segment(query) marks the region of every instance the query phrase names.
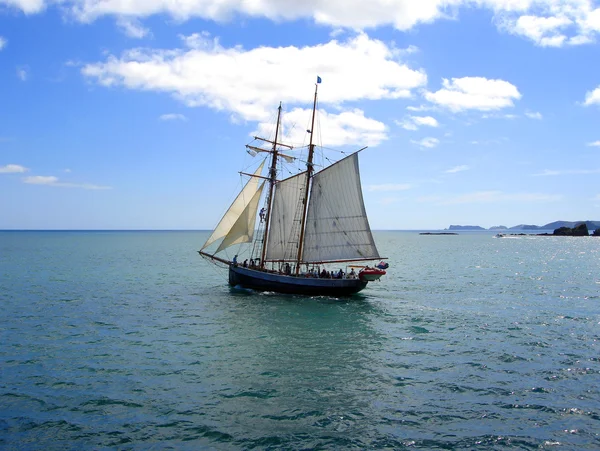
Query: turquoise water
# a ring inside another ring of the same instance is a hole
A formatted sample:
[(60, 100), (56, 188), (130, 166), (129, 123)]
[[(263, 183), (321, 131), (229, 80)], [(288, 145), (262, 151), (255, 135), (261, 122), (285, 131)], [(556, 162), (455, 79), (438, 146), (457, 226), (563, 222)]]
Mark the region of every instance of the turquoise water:
[(389, 275), (354, 297), (340, 300), (238, 292), (227, 287), (225, 275), (194, 253), (207, 236), (205, 232), (0, 232), (0, 449), (190, 449), (600, 449), (600, 239), (559, 237), (493, 238), (493, 233), (462, 233), (457, 236), (421, 236), (414, 232), (377, 232), (374, 236), (382, 254), (391, 258)]

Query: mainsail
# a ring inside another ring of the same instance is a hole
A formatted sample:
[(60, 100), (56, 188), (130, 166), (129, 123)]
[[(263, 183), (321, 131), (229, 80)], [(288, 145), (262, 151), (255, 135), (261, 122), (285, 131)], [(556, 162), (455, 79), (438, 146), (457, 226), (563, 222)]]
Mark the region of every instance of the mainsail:
[(357, 152), (314, 175), (310, 194), (302, 257), (302, 262), (321, 262), (341, 260), (379, 259), (379, 254), (376, 248), (366, 214), (362, 195)]
[[(219, 239), (225, 237), (224, 241), (215, 253), (220, 251), (231, 245), (244, 242), (248, 242), (252, 240), (257, 209), (260, 196), (264, 183), (259, 187), (259, 176), (262, 171), (264, 164), (264, 160), (254, 174), (231, 205), (223, 217), (201, 249), (202, 250), (206, 248)], [(249, 207), (254, 204), (253, 210)], [(224, 246), (225, 241), (229, 243)]]
[(265, 260), (292, 260), (297, 256), (298, 249), (300, 230), (297, 214), (306, 185), (307, 171), (278, 182), (275, 186), (273, 198), (271, 218), (267, 242), (267, 250), (265, 256)]

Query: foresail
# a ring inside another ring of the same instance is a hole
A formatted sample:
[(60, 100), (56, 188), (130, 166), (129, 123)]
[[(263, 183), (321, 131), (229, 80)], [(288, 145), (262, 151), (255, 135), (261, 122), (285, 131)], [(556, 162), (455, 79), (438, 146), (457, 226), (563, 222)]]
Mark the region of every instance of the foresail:
[[(250, 202), (253, 200), (254, 196), (258, 190), (259, 181), (260, 181), (258, 177), (252, 177), (247, 183), (234, 201), (201, 249), (204, 249), (209, 246), (217, 240), (227, 235), (243, 213)], [(264, 165), (264, 161), (254, 173), (255, 176), (259, 176), (262, 171)]]
[(358, 154), (354, 153), (313, 176), (306, 225), (302, 261), (307, 262), (322, 262), (326, 261), (379, 258), (379, 254), (374, 242), (366, 214), (362, 193), (358, 162)]
[(264, 187), (264, 181), (260, 187), (232, 227), (219, 246), (215, 253), (217, 253), (233, 245), (252, 241), (254, 233), (256, 221), (256, 216), (260, 198)]
[(297, 255), (300, 231), (301, 210), (300, 209), (302, 196), (306, 188), (306, 182), (307, 172), (302, 173), (276, 183), (273, 198), (270, 224), (267, 242), (267, 250), (265, 256), (265, 260), (288, 260), (295, 259)]

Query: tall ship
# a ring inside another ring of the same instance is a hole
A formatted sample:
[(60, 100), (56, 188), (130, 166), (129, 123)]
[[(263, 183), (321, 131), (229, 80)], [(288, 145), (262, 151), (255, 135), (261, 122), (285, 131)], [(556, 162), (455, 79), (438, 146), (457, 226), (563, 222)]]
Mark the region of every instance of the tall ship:
[[(307, 154), (304, 168), (286, 178), (280, 179), (282, 165), (299, 159), (292, 155), (294, 148), (279, 141), (281, 130), (281, 103), (278, 109), (274, 140), (255, 137), (263, 146), (246, 145), (246, 151), (253, 156), (267, 154), (255, 172), (241, 174), (249, 179), (198, 253), (203, 257), (228, 269), (228, 280), (230, 285), (262, 291), (308, 295), (347, 296), (363, 290), (368, 283), (380, 279), (389, 265), (380, 256), (374, 241), (365, 210), (361, 186), (358, 157), (363, 148), (319, 170), (315, 170), (315, 145), (313, 141), (317, 103), (318, 86), (321, 80), (318, 76), (315, 89)], [(231, 260), (221, 254), (228, 248), (244, 244), (250, 252), (248, 260), (236, 254)], [(263, 177), (263, 168), (268, 161), (268, 173)], [(257, 214), (260, 206), (260, 214), (257, 228)]]

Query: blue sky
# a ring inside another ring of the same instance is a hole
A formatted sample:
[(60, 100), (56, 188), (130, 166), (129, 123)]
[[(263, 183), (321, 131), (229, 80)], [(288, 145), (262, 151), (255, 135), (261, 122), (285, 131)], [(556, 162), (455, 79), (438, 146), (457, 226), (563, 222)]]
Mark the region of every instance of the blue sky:
[(343, 0), (300, 2), (285, 0), (179, 0), (0, 0), (0, 229), (210, 229), (240, 188), (239, 172), (250, 164), (244, 146), (255, 134), (270, 130), (279, 101), (283, 102), (286, 139), (295, 144), (306, 143), (306, 129), (316, 74), (324, 80), (319, 87), (320, 133), (323, 146), (347, 152), (369, 145), (360, 155), (364, 197), (373, 229), (438, 229), (454, 224), (500, 225), (543, 224), (556, 220), (600, 220), (600, 6), (593, 0)]

